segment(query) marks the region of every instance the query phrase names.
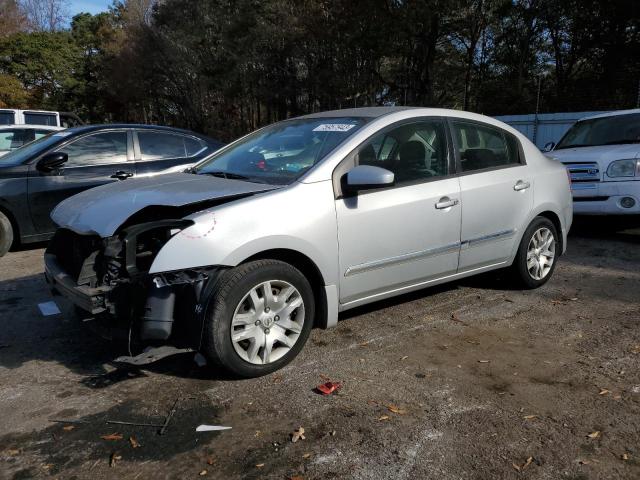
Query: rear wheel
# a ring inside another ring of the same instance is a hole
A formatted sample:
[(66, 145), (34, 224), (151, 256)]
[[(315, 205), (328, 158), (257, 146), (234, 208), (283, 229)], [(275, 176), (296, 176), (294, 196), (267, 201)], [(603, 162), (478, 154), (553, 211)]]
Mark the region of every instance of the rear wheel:
[(553, 273), (560, 251), (557, 231), (553, 223), (545, 217), (536, 217), (529, 226), (525, 232), (512, 267), (513, 272), (517, 280), (526, 288), (538, 288), (547, 282)]
[(5, 255), (9, 250), (13, 242), (13, 229), (10, 220), (0, 211), (0, 257)]
[(284, 262), (273, 260), (259, 260), (238, 266), (222, 275), (210, 296), (205, 321), (205, 333), (202, 352), (212, 361), (235, 375), (243, 377), (254, 377), (264, 375), (281, 368), (292, 360), (304, 346), (313, 325), (315, 308), (313, 294), (309, 282), (299, 270)]

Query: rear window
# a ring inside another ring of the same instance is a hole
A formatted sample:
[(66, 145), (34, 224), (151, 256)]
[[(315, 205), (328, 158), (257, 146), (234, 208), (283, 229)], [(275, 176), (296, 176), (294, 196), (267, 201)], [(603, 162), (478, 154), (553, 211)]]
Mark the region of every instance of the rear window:
[(10, 125), (15, 123), (15, 113), (10, 111), (0, 111), (0, 125)]
[(56, 114), (46, 113), (24, 112), (25, 124), (38, 125), (57, 126)]

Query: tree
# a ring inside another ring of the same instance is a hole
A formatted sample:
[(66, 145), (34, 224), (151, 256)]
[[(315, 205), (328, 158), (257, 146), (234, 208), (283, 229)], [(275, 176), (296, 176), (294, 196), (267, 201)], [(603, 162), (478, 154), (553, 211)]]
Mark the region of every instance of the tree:
[(28, 26), (31, 30), (36, 31), (52, 32), (61, 30), (64, 26), (69, 16), (68, 11), (68, 0), (20, 0), (20, 5)]
[(18, 32), (25, 28), (26, 20), (20, 9), (16, 0), (0, 0), (0, 38), (5, 37)]

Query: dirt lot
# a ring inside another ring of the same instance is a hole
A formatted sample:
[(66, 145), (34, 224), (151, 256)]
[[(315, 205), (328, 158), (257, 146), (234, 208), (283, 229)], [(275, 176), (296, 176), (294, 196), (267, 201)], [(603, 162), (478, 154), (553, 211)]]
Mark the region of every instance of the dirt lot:
[[(200, 478), (243, 478), (477, 479), (500, 478), (565, 479), (640, 478), (640, 229), (637, 224), (614, 227), (609, 223), (589, 219), (579, 222), (571, 236), (568, 254), (560, 260), (554, 279), (537, 291), (510, 290), (507, 282), (490, 275), (394, 299), (346, 314), (335, 330), (315, 330), (301, 356), (284, 370), (259, 380), (228, 380), (206, 367), (197, 367), (191, 353), (172, 357), (140, 370), (113, 367), (113, 348), (64, 315), (42, 317), (36, 304), (50, 299), (42, 277), (42, 249), (13, 252), (0, 260), (0, 478)], [(177, 399), (177, 407), (164, 436), (156, 428), (105, 424), (106, 419), (161, 424)], [(339, 393), (325, 397), (312, 392), (314, 387), (328, 378), (344, 383)], [(234, 427), (224, 432), (195, 433), (195, 427), (201, 423)], [(306, 439), (291, 443), (290, 434), (302, 425)], [(72, 419), (87, 422), (64, 425), (50, 419)], [(122, 434), (122, 440), (105, 440), (101, 435)], [(130, 436), (141, 446), (134, 449)]]

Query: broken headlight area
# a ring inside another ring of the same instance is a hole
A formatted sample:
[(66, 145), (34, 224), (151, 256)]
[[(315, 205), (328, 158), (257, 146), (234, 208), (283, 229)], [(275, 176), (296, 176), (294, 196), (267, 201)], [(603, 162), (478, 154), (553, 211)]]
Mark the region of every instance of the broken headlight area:
[(65, 297), (82, 310), (97, 320), (96, 325), (109, 327), (109, 338), (125, 338), (131, 347), (170, 343), (175, 346), (198, 348), (200, 340), (202, 322), (200, 315), (199, 301), (204, 287), (209, 280), (217, 275), (218, 269), (214, 267), (203, 267), (149, 275), (149, 270), (157, 254), (171, 237), (192, 224), (191, 220), (177, 219), (165, 219), (128, 226), (109, 238), (79, 234), (67, 229), (58, 229), (45, 254), (46, 277), (54, 292)]

